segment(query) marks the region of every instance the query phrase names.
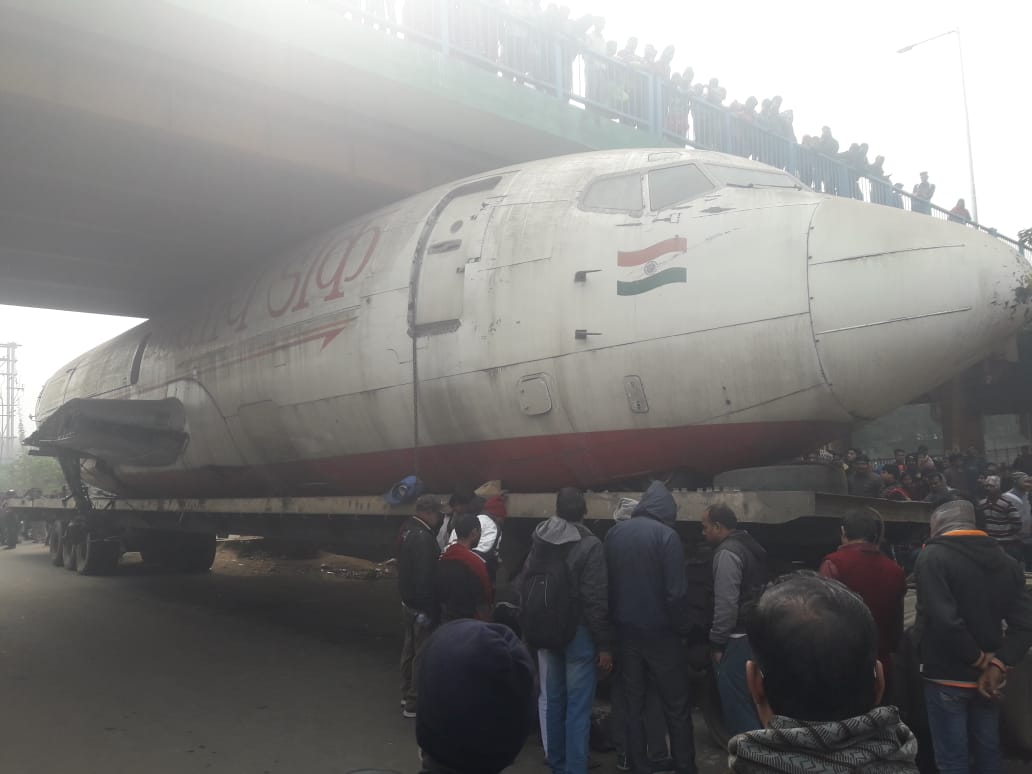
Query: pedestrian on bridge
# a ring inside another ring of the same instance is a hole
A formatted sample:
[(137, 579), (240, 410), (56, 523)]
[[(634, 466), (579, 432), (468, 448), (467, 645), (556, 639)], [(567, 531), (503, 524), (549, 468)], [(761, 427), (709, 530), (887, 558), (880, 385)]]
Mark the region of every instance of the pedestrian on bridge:
[(966, 208), (964, 199), (958, 199), (957, 204), (950, 210), (949, 219), (952, 222), (963, 223), (967, 223), (971, 221), (971, 217), (970, 213)]
[(920, 172), (921, 182), (913, 187), (912, 204), (912, 211), (924, 214), (931, 214), (930, 203), (934, 195), (936, 186), (928, 181), (928, 172)]

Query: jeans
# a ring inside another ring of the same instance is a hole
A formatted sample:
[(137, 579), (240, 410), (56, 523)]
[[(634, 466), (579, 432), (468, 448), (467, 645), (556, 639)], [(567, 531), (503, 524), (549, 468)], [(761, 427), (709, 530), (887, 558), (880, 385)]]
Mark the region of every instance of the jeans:
[[(945, 686), (927, 680), (924, 686), (928, 720), (933, 742), (936, 763), (940, 774), (966, 774), (970, 771), (979, 774), (1002, 774), (1002, 762), (999, 739), (999, 705), (980, 696), (976, 689)], [(974, 767), (969, 769), (969, 756), (974, 758)]]
[(418, 613), (402, 605), (402, 611), (404, 638), (400, 662), (401, 678), (401, 698), (405, 703), (405, 709), (412, 712), (416, 711), (418, 678), (422, 657), (422, 650), (432, 631), (431, 626), (428, 621), (425, 625), (417, 622)]
[(651, 681), (658, 691), (669, 734), (671, 754), (677, 774), (694, 774), (696, 770), (694, 740), (688, 691), (688, 680), (684, 652), (677, 636), (642, 638), (621, 637), (618, 658), (622, 686), (626, 701), (626, 750), (632, 773), (637, 774), (649, 774), (651, 767), (646, 751), (646, 695)]
[(717, 683), (726, 729), (730, 736), (761, 728), (754, 702), (748, 688), (746, 677), (746, 662), (752, 658), (751, 648), (746, 637), (732, 637), (728, 642), (721, 661), (717, 668)]
[(547, 735), (546, 750), (549, 764), (553, 774), (585, 774), (587, 770), (591, 714), (596, 688), (596, 649), (587, 626), (580, 625), (573, 639), (563, 651), (539, 651), (545, 667), (544, 680), (547, 700), (546, 717)]

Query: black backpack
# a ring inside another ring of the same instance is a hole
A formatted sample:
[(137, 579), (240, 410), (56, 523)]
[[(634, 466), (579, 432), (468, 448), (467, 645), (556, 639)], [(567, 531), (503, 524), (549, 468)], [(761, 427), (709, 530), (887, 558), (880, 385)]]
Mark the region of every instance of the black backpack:
[(564, 649), (574, 639), (579, 621), (574, 584), (567, 566), (567, 558), (575, 543), (556, 545), (541, 542), (534, 546), (524, 574), (521, 625), (525, 639), (532, 648), (557, 651)]

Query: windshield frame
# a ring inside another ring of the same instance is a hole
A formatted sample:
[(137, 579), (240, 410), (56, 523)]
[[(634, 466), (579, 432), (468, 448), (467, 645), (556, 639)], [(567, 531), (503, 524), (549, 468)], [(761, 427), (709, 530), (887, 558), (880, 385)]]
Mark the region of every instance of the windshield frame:
[[(647, 209), (649, 212), (656, 213), (685, 206), (688, 203), (705, 196), (713, 194), (723, 186), (705, 167), (703, 163), (697, 160), (680, 160), (679, 162), (646, 168), (643, 175), (643, 185)], [(655, 206), (652, 200), (651, 184), (648, 177), (653, 173), (686, 166), (693, 166), (705, 178), (711, 183), (712, 187), (708, 190), (674, 202), (666, 205), (661, 208)]]
[[(799, 180), (786, 171), (775, 168), (761, 168), (716, 162), (704, 162), (703, 165), (711, 178), (715, 178), (720, 187), (743, 188), (770, 188), (788, 190), (810, 190)], [(729, 179), (729, 176), (722, 174), (722, 170), (731, 170), (740, 175), (743, 179)], [(767, 183), (762, 180), (748, 180), (748, 175), (765, 176), (771, 178)]]

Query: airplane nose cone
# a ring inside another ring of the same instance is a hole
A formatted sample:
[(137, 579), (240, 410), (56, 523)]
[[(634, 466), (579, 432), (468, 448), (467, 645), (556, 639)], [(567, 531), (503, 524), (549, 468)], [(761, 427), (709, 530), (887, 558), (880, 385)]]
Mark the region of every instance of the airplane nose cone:
[(856, 418), (875, 418), (937, 386), (1000, 348), (1030, 317), (1027, 287), (1030, 263), (1007, 244), (973, 228), (889, 207), (831, 198), (821, 203), (813, 216), (808, 243), (808, 274), (811, 315), (815, 344), (824, 375), (840, 404)]

